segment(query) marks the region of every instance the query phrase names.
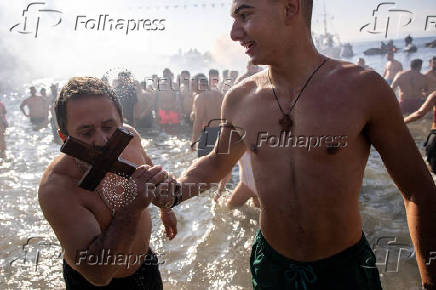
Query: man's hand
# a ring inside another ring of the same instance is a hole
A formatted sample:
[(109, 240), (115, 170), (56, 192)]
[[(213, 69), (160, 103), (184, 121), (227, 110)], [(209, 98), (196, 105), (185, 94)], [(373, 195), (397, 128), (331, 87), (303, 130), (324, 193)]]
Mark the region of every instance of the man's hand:
[(177, 220), (174, 212), (170, 209), (161, 209), (161, 219), (165, 229), (166, 236), (171, 240), (176, 236), (177, 232)]
[(160, 208), (171, 208), (175, 201), (176, 180), (174, 179), (166, 179), (165, 181), (157, 186), (154, 191), (154, 197), (153, 201), (152, 201), (154, 205)]
[(150, 188), (150, 186), (156, 185), (164, 181), (168, 176), (167, 172), (163, 171), (160, 166), (155, 166), (151, 167), (148, 165), (142, 165), (136, 169), (131, 178), (135, 182), (137, 193), (135, 200), (124, 209), (129, 210), (127, 211), (137, 210), (141, 211), (149, 206), (154, 197), (154, 188)]

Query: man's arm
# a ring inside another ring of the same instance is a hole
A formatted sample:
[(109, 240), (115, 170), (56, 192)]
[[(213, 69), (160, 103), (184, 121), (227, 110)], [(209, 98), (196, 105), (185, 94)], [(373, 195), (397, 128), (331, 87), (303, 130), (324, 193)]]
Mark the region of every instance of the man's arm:
[[(71, 189), (80, 190), (73, 181), (58, 175), (49, 178), (58, 180), (56, 182), (46, 183), (41, 185), (38, 192), (39, 203), (45, 217), (49, 222), (65, 251), (64, 257), (74, 269), (78, 271), (91, 283), (98, 286), (108, 285), (113, 276), (127, 265), (116, 265), (116, 263), (105, 263), (109, 248), (113, 259), (115, 254), (128, 255), (131, 251), (132, 242), (143, 211), (151, 201), (151, 197), (146, 194), (145, 190), (138, 190), (138, 195), (135, 200), (116, 214), (107, 228), (102, 232), (99, 224), (94, 215), (87, 207), (78, 201), (76, 192)], [(145, 182), (157, 183), (165, 179), (160, 167), (155, 167), (149, 170), (141, 167), (132, 176), (140, 187), (145, 187)], [(97, 264), (88, 260), (92, 254), (100, 260), (103, 254), (105, 259)]]
[(191, 143), (193, 143), (197, 141), (200, 135), (202, 128), (202, 124), (204, 123), (205, 107), (204, 101), (202, 93), (199, 93), (195, 98), (193, 104), (193, 111), (192, 111), (194, 115), (193, 126), (192, 138)]
[[(221, 115), (224, 121), (221, 125), (221, 132), (214, 149), (206, 156), (202, 157), (196, 162), (192, 164), (178, 181), (181, 186), (180, 193), (177, 195), (180, 202), (188, 199), (199, 194), (203, 191), (209, 188), (211, 183), (216, 184), (226, 176), (241, 157), (245, 151), (246, 147), (243, 141), (244, 133), (234, 128), (232, 122), (234, 114), (238, 111), (237, 107), (234, 103), (240, 100), (241, 89), (236, 88), (229, 91), (222, 104)], [(159, 207), (167, 207), (168, 204), (173, 204), (175, 200), (175, 196), (167, 190), (160, 190), (159, 186), (155, 192), (156, 198), (153, 200), (153, 204)], [(244, 89), (242, 93), (246, 93)]]
[(395, 96), (382, 79), (375, 74), (370, 72), (365, 76), (366, 88), (365, 94), (370, 103), (370, 115), (367, 127), (367, 131), (370, 141), (378, 151), (390, 175), (402, 193), (406, 210), (410, 234), (416, 250), (416, 257), (423, 284), (433, 290), (436, 285), (436, 261), (431, 262), (432, 251), (436, 252), (436, 234), (434, 224), (436, 217), (436, 188), (432, 178), (403, 120), (399, 106)]
[(399, 81), (400, 83), (402, 73), (400, 72), (395, 75), (397, 76), (395, 76), (392, 84), (391, 87), (394, 92), (396, 92), (396, 91), (399, 86)]
[(383, 74), (383, 78), (386, 78), (388, 71), (390, 62), (388, 62), (385, 67), (384, 73)]
[(435, 91), (430, 95), (429, 95), (425, 103), (415, 112), (409, 115), (408, 117), (404, 118), (404, 122), (407, 124), (408, 123), (413, 122), (421, 118), (431, 110), (436, 104), (436, 91)]
[(28, 104), (29, 98), (26, 98), (20, 105), (20, 109), (23, 114), (27, 117), (29, 117), (29, 114), (27, 114), (24, 108), (27, 106), (28, 106)]

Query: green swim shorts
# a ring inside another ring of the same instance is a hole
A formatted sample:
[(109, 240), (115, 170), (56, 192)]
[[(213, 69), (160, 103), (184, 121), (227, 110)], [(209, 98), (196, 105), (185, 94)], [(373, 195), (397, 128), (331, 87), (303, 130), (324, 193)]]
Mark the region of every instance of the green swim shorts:
[(284, 289), (313, 290), (377, 290), (382, 289), (378, 270), (376, 266), (376, 258), (367, 241), (363, 233), (360, 241), (351, 247), (331, 257), (313, 262), (299, 262), (285, 257), (274, 250), (267, 242), (259, 229), (256, 235), (252, 249), (250, 260), (250, 268), (252, 276), (253, 289), (275, 289), (280, 290)]

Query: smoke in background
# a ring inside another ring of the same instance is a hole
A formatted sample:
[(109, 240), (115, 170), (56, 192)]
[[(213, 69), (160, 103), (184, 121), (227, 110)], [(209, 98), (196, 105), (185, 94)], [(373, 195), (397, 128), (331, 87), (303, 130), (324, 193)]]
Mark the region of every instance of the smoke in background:
[[(237, 70), (243, 71), (248, 59), (243, 53), (238, 44), (231, 41), (229, 35), (231, 20), (229, 13), (229, 5), (212, 8), (161, 9), (149, 8), (156, 2), (135, 0), (127, 1), (105, 1), (101, 0), (91, 1), (79, 0), (75, 1), (59, 0), (40, 1), (45, 5), (34, 5), (26, 13), (28, 34), (22, 33), (24, 21), (23, 10), (33, 1), (0, 1), (0, 89), (11, 88), (40, 79), (62, 80), (79, 75), (101, 76), (114, 68), (123, 68), (134, 72), (138, 79), (149, 77), (153, 74), (160, 74), (165, 67), (169, 67), (176, 73), (183, 69), (190, 70), (194, 73), (205, 72), (210, 68)], [(84, 23), (79, 23), (75, 31), (76, 19), (80, 14), (81, 20), (98, 19), (100, 14), (115, 19), (165, 19), (165, 29), (161, 31), (132, 31), (126, 34), (124, 30), (98, 31), (86, 28)], [(40, 17), (37, 37), (34, 37), (35, 25), (38, 16)], [(183, 59), (188, 55), (192, 48), (197, 54), (187, 60)], [(62, 12), (44, 13), (38, 9), (48, 9)], [(182, 4), (187, 2), (178, 0), (169, 2)], [(61, 23), (54, 27), (61, 17)], [(14, 25), (18, 25), (11, 32), (10, 30)]]

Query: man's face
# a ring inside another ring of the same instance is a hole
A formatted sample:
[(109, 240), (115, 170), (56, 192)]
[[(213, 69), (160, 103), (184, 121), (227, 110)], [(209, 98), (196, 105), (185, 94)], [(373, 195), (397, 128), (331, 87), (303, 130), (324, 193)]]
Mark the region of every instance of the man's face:
[(270, 64), (270, 59), (276, 55), (275, 51), (280, 47), (278, 41), (282, 26), (280, 13), (281, 9), (281, 1), (273, 2), (266, 0), (233, 0), (231, 11), (231, 15), (234, 20), (230, 35), (233, 41), (239, 42), (246, 49), (245, 53), (250, 56), (250, 61), (254, 64)]
[(31, 94), (34, 95), (36, 94), (36, 89), (33, 87), (31, 87), (30, 90)]
[(104, 146), (117, 128), (122, 126), (121, 120), (113, 102), (108, 97), (100, 96), (87, 96), (76, 100), (70, 100), (67, 104), (67, 131), (69, 135), (93, 146)]
[(209, 77), (211, 87), (216, 87), (218, 85), (219, 81), (219, 75), (217, 74), (210, 74)]

